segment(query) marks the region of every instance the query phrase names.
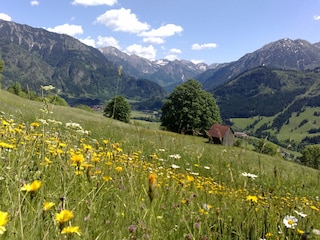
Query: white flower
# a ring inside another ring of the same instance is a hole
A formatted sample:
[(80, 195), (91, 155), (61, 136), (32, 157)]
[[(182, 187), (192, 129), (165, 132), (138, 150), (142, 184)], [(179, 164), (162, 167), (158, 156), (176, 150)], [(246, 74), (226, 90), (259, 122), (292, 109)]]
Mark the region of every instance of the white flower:
[(173, 164), (172, 163), (171, 168), (175, 169), (179, 169), (180, 167), (180, 166)]
[(301, 212), (299, 212), (295, 210), (294, 212), (300, 216), (304, 218), (305, 217), (308, 215)]
[(295, 216), (288, 215), (284, 217), (283, 221), (284, 225), (288, 228), (294, 229), (297, 224), (298, 220)]
[(204, 166), (204, 169), (210, 170), (210, 167), (208, 166)]
[(49, 86), (41, 86), (41, 89), (47, 91), (49, 91), (55, 89), (55, 87), (51, 85), (47, 85)]
[(169, 155), (169, 158), (180, 159), (181, 157), (181, 155), (179, 154), (172, 154), (174, 155)]
[(320, 230), (316, 229), (312, 229), (312, 233), (316, 235), (320, 235)]
[(241, 175), (245, 177), (252, 178), (253, 180), (257, 177), (259, 177), (257, 175), (245, 172), (244, 171)]

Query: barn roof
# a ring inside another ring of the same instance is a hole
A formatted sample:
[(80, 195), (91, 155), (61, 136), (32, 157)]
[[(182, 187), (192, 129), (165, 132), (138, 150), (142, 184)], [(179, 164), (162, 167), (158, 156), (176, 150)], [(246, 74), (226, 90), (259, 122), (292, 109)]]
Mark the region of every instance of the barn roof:
[(213, 124), (209, 131), (208, 132), (209, 137), (219, 138), (223, 138), (227, 132), (230, 128), (230, 126), (226, 125), (217, 124)]

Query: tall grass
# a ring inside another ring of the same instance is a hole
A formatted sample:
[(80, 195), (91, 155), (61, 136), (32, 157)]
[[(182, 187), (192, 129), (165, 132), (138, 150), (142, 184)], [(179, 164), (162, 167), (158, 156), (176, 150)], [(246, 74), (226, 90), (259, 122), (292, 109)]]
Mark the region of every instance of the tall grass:
[[(265, 156), (245, 149), (219, 146), (206, 143), (206, 139), (152, 130), (107, 119), (99, 115), (76, 109), (61, 107), (53, 107), (52, 113), (40, 111), (44, 106), (30, 101), (24, 107), (14, 106), (20, 99), (9, 104), (5, 97), (1, 108), (0, 123), (0, 230), (2, 239), (301, 239), (304, 234), (310, 233), (312, 239), (320, 238), (316, 229), (320, 229), (320, 206), (318, 189), (320, 176), (318, 171), (276, 158)], [(4, 213), (8, 213), (8, 221), (3, 220)], [(291, 215), (289, 221), (284, 218)]]

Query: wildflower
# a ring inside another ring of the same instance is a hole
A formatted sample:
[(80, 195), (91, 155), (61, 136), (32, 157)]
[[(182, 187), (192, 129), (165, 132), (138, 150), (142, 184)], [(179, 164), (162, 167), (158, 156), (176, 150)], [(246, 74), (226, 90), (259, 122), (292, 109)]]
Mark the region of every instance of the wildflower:
[(120, 166), (118, 166), (114, 169), (119, 173), (123, 171), (123, 168)]
[(181, 155), (179, 154), (172, 154), (174, 155), (169, 155), (169, 158), (180, 159), (181, 157)]
[(247, 201), (250, 201), (256, 203), (258, 202), (258, 197), (253, 195), (249, 195), (248, 197), (247, 195), (247, 199), (246, 197)]
[(188, 182), (193, 182), (195, 178), (193, 176), (189, 175), (186, 176), (188, 177), (186, 177)]
[(35, 128), (40, 126), (41, 125), (37, 122), (33, 122), (32, 124), (31, 122), (31, 127)]
[(305, 232), (303, 230), (299, 229), (297, 229), (298, 234), (303, 235)]
[(6, 230), (5, 225), (7, 224), (9, 217), (9, 216), (8, 212), (4, 212), (0, 211), (0, 235), (4, 234), (4, 233)]
[(74, 217), (74, 213), (73, 215), (72, 211), (68, 210), (63, 210), (58, 213), (56, 213), (55, 218), (56, 222), (60, 224), (64, 223), (68, 221)]
[(72, 234), (74, 233), (78, 235), (79, 236), (81, 236), (81, 232), (79, 228), (79, 226), (66, 226), (68, 227), (64, 227), (61, 232), (61, 234)]
[(45, 202), (43, 206), (43, 211), (47, 211), (51, 209), (55, 204), (54, 202)]
[(283, 221), (284, 225), (288, 228), (294, 229), (297, 224), (298, 220), (295, 216), (288, 215), (284, 217)]
[(317, 207), (312, 205), (311, 207), (310, 205), (310, 208), (316, 211), (319, 211), (319, 207), (318, 209)]
[(301, 212), (299, 212), (295, 210), (294, 212), (300, 216), (304, 218), (305, 217), (308, 215)]
[(245, 177), (247, 177), (253, 179), (253, 180), (257, 177), (259, 177), (257, 175), (245, 172), (244, 171), (241, 175)]
[(320, 230), (316, 229), (312, 229), (312, 233), (316, 235), (320, 236)]
[(79, 165), (84, 162), (84, 158), (83, 154), (75, 154), (71, 157), (71, 161), (77, 165)]
[(179, 169), (180, 167), (180, 166), (173, 164), (172, 163), (171, 168), (175, 169)]
[(41, 187), (42, 183), (41, 181), (37, 180), (34, 181), (30, 184), (26, 184), (22, 187), (21, 188), (20, 190), (22, 191), (31, 192), (35, 192)]
[(112, 180), (112, 177), (108, 176), (104, 176), (102, 177), (105, 182), (108, 182)]
[(154, 198), (155, 196), (155, 190), (157, 183), (156, 175), (152, 173), (149, 176), (149, 189), (148, 193), (151, 203)]

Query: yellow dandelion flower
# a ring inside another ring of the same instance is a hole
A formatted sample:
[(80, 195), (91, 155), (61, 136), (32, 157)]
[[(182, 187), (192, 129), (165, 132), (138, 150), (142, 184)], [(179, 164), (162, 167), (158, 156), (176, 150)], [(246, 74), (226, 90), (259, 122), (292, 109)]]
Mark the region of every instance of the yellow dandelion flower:
[(68, 227), (64, 227), (61, 232), (61, 234), (72, 234), (74, 233), (78, 235), (79, 236), (81, 236), (81, 232), (79, 226), (66, 226)]
[(34, 181), (30, 184), (26, 184), (22, 187), (21, 188), (20, 190), (22, 191), (31, 192), (35, 192), (41, 187), (42, 183), (41, 181), (37, 180)]
[(8, 221), (9, 217), (9, 216), (8, 212), (6, 212), (0, 211), (0, 227), (2, 227), (6, 225)]
[(123, 171), (123, 167), (119, 166), (118, 166), (114, 169), (119, 173)]
[(273, 234), (269, 232), (264, 235), (266, 236), (264, 237), (269, 238), (273, 236)]
[(31, 122), (31, 126), (35, 128), (35, 127), (39, 127), (40, 125), (41, 124), (37, 122), (33, 122), (32, 124)]
[(303, 230), (299, 229), (297, 229), (298, 234), (303, 235), (305, 232)]
[(258, 198), (259, 197), (250, 195), (248, 196), (247, 196), (246, 200), (252, 202), (257, 203), (258, 202)]
[(75, 154), (71, 157), (71, 161), (76, 164), (79, 165), (84, 162), (84, 158), (83, 154)]
[(104, 176), (102, 177), (105, 182), (108, 182), (112, 180), (112, 177), (108, 176)]
[(73, 212), (69, 210), (63, 210), (58, 213), (56, 213), (55, 218), (56, 222), (60, 224), (64, 223), (72, 219), (74, 216)]
[(195, 178), (193, 176), (189, 175), (187, 175), (187, 181), (189, 182), (193, 182)]
[(310, 208), (316, 211), (319, 211), (319, 207), (318, 209), (317, 207), (312, 205), (311, 207), (310, 205)]
[(47, 211), (51, 209), (55, 204), (54, 202), (45, 202), (43, 206), (43, 211)]

